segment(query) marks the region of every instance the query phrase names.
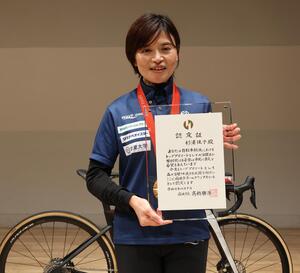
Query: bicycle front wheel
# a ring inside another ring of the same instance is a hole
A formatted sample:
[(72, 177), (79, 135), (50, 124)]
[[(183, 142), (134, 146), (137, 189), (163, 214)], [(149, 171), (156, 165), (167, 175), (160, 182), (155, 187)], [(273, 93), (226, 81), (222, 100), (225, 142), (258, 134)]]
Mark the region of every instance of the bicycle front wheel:
[[(239, 273), (250, 273), (254, 272), (271, 273), (293, 273), (291, 257), (286, 244), (280, 235), (271, 225), (260, 219), (249, 215), (240, 214), (236, 214), (220, 218), (218, 220), (219, 225), (226, 242), (237, 267)], [(232, 270), (224, 255), (223, 251), (217, 243), (216, 235), (212, 233), (213, 237), (210, 241), (209, 246), (207, 266), (207, 272), (225, 272), (232, 273)]]
[[(99, 229), (92, 223), (81, 216), (66, 212), (52, 211), (54, 212), (46, 212), (34, 215), (22, 221), (11, 230), (4, 239), (0, 247), (0, 273), (14, 273), (18, 272), (27, 273), (40, 273), (51, 272), (51, 267), (53, 267), (54, 263), (65, 256), (87, 239), (99, 232)], [(82, 272), (86, 273), (99, 272), (117, 272), (116, 261), (113, 248), (109, 240), (106, 235), (102, 235), (99, 239), (70, 261), (60, 272)]]

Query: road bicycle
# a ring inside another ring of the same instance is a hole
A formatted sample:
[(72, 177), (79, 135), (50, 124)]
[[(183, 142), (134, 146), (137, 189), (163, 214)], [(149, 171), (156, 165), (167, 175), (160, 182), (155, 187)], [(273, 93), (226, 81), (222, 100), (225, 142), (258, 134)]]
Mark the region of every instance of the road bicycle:
[[(118, 272), (113, 244), (111, 240), (112, 231), (113, 210), (110, 206), (103, 204), (104, 212), (108, 225), (101, 228), (82, 216), (67, 211), (51, 211), (35, 214), (23, 220), (10, 230), (3, 240), (0, 246), (0, 273), (80, 273), (103, 272)], [(256, 272), (289, 273), (293, 272), (291, 256), (287, 246), (283, 239), (275, 228), (265, 221), (254, 216), (246, 214), (235, 213), (243, 202), (244, 193), (250, 191), (251, 195), (250, 200), (253, 206), (256, 207), (254, 177), (247, 177), (243, 184), (236, 186), (232, 183), (226, 183), (226, 195), (229, 200), (234, 195), (233, 205), (225, 211), (217, 211), (206, 210), (206, 218), (209, 223), (211, 235), (209, 246), (207, 265), (207, 272), (230, 273), (249, 273)], [(78, 174), (85, 179), (86, 170), (77, 170)], [(111, 178), (116, 178), (118, 174), (113, 174)]]

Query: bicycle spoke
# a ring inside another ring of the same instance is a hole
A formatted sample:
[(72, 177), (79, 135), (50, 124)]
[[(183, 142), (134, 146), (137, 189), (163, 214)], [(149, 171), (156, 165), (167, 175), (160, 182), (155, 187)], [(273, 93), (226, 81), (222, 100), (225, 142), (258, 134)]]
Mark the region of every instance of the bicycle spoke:
[(262, 267), (258, 269), (255, 269), (255, 270), (248, 272), (250, 273), (257, 272), (263, 270), (267, 268), (272, 267), (275, 265), (279, 265), (277, 264), (281, 265), (279, 263), (276, 263)]
[(40, 268), (40, 266), (35, 264), (31, 264), (21, 263), (11, 262), (7, 262), (7, 264), (19, 265), (24, 266), (36, 267)]
[(54, 232), (55, 222), (53, 222), (52, 230), (52, 234), (51, 247), (51, 260), (53, 257), (53, 251), (54, 237)]
[(41, 244), (30, 230), (29, 231), (29, 232), (36, 242), (41, 248), (48, 257), (50, 258), (50, 255), (49, 255)]
[(249, 255), (243, 260), (243, 263), (246, 259), (247, 261), (246, 263), (245, 266), (247, 265), (250, 258), (251, 257), (260, 249), (267, 243), (269, 242), (269, 239), (266, 239), (263, 243), (259, 245), (256, 249), (251, 251)]
[[(212, 264), (214, 263), (209, 260), (207, 260), (207, 264), (211, 266), (212, 268), (216, 268), (216, 265), (214, 264)], [(207, 268), (207, 271), (216, 272), (212, 270)]]
[(247, 268), (251, 267), (253, 265), (269, 256), (277, 250), (275, 249), (271, 251), (262, 257), (251, 263), (252, 264), (247, 265)]
[(98, 269), (92, 268), (94, 269), (88, 268), (81, 268), (80, 270), (88, 271), (97, 272), (117, 272), (117, 270), (111, 269)]
[(81, 228), (77, 227), (77, 231), (72, 241), (66, 254), (66, 255), (69, 254), (70, 251), (72, 246), (73, 246), (74, 243), (77, 238), (78, 235), (80, 231), (80, 229)]
[[(76, 264), (76, 266), (81, 264), (85, 264), (80, 262), (82, 261), (92, 254), (93, 253), (99, 248), (97, 247), (95, 248), (80, 259)], [(102, 258), (101, 260), (102, 260), (106, 258)]]
[[(39, 225), (42, 231), (43, 235), (44, 238), (48, 249), (49, 253), (51, 253), (50, 247), (45, 233), (43, 227), (41, 223), (40, 225)], [(51, 255), (50, 258), (51, 260)]]
[(19, 240), (26, 250), (29, 252), (31, 256), (40, 266), (41, 267), (43, 268), (42, 264), (40, 262), (30, 250), (24, 243), (20, 238)]
[[(21, 252), (14, 250), (12, 250), (12, 253), (15, 253), (19, 255), (34, 261), (36, 262), (36, 258), (35, 260), (32, 256), (29, 256)], [(44, 265), (46, 264), (44, 263), (40, 262)]]
[(62, 258), (63, 257), (65, 256), (65, 252), (66, 242), (68, 230), (68, 223), (66, 223), (66, 227), (64, 239), (63, 256), (62, 254)]
[(79, 263), (75, 266), (86, 264), (93, 263), (98, 261), (102, 261), (106, 258), (98, 258), (100, 259), (96, 259), (89, 261), (88, 261), (81, 263)]
[(247, 266), (247, 264), (249, 260), (249, 259), (251, 256), (253, 252), (254, 247), (256, 243), (260, 233), (260, 232), (258, 229), (256, 237), (253, 243), (251, 248), (250, 253), (248, 256), (248, 257), (245, 258), (246, 261), (245, 266)]
[(243, 254), (245, 247), (247, 236), (248, 236), (249, 226), (247, 226), (243, 242), (242, 250), (241, 253), (239, 261), (240, 260), (241, 262)]
[(211, 247), (209, 247), (209, 251), (210, 250), (218, 257), (221, 255), (215, 250)]
[(234, 245), (233, 254), (233, 258), (234, 260), (236, 256), (235, 251), (236, 253), (236, 245), (237, 237), (236, 239), (237, 233), (237, 223), (235, 223), (234, 228)]

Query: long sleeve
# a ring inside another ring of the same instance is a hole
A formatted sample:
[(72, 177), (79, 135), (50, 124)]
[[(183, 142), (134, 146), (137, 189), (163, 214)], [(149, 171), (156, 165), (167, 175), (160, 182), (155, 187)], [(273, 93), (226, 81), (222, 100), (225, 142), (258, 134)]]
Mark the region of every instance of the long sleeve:
[(120, 210), (130, 212), (129, 200), (134, 194), (128, 191), (124, 188), (114, 182), (109, 176), (111, 172), (111, 168), (103, 164), (98, 161), (91, 159), (89, 165), (87, 173), (86, 178), (87, 187), (90, 193), (91, 193), (101, 201), (109, 205), (114, 205)]

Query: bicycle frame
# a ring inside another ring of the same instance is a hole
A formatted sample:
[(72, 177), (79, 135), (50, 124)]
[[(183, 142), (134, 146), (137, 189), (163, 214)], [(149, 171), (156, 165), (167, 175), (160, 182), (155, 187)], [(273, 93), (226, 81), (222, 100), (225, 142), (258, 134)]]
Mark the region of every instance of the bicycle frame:
[[(209, 256), (212, 255), (208, 265), (218, 272), (230, 272), (235, 273), (242, 272), (246, 272), (246, 266), (251, 266), (270, 254), (275, 253), (272, 257), (276, 259), (276, 264), (272, 260), (263, 265), (257, 264), (256, 270), (263, 270), (268, 267), (275, 265), (279, 272), (284, 273), (292, 273), (293, 269), (291, 257), (286, 244), (277, 231), (269, 224), (263, 220), (251, 215), (235, 213), (242, 203), (244, 191), (251, 190), (251, 195), (250, 199), (253, 206), (255, 206), (255, 198), (254, 179), (247, 178), (245, 183), (241, 184), (240, 186), (226, 185), (226, 189), (227, 193), (234, 193), (236, 198), (232, 207), (225, 211), (216, 212), (211, 210), (205, 210), (207, 216), (202, 220), (207, 220), (213, 241), (209, 249)], [(73, 273), (85, 273), (90, 270), (80, 266), (76, 269), (76, 263), (87, 256), (81, 255), (94, 243), (98, 242), (100, 248), (107, 263), (107, 269), (99, 271), (114, 272), (117, 270), (117, 266), (112, 242), (107, 236), (107, 231), (112, 235), (113, 230), (112, 225), (114, 210), (109, 205), (102, 203), (106, 219), (108, 225), (103, 228), (99, 228), (94, 224), (81, 216), (66, 212), (58, 211), (44, 212), (28, 217), (15, 226), (7, 235), (2, 242), (0, 246), (0, 268), (1, 272), (11, 273), (15, 272), (13, 267), (9, 267), (8, 272), (4, 271), (6, 264), (16, 264), (22, 266), (32, 266), (32, 264), (22, 263), (22, 257), (24, 257), (24, 253), (19, 254), (20, 259), (18, 263), (14, 263), (15, 255), (13, 248), (18, 239), (22, 243), (23, 233), (28, 230), (31, 235), (31, 240), (35, 240), (39, 244), (35, 237), (30, 230), (35, 231), (35, 226), (42, 230), (45, 238), (42, 223), (52, 223), (53, 228), (56, 221), (66, 223), (65, 236), (67, 233), (69, 223), (87, 232), (88, 236), (71, 249), (71, 246), (65, 254), (52, 256), (52, 246), (49, 255), (40, 244), (40, 247), (50, 259), (45, 262), (36, 258), (26, 246), (24, 246), (33, 258), (45, 272), (57, 273), (68, 272), (66, 268), (70, 268)], [(240, 238), (242, 242), (242, 248), (238, 255), (235, 250), (236, 244), (236, 239), (235, 235), (231, 236), (231, 229), (237, 226), (241, 228), (246, 227), (245, 232)], [(267, 242), (268, 246), (263, 254), (248, 263), (249, 259), (257, 250), (261, 251), (261, 247), (266, 245)], [(246, 238), (249, 242), (250, 250), (242, 259)], [(254, 246), (259, 236), (263, 236), (262, 243), (254, 249)], [(53, 241), (54, 228), (51, 232)], [(230, 201), (230, 195), (226, 196)], [(70, 246), (74, 245), (72, 240)], [(220, 231), (224, 229), (224, 234)], [(255, 233), (255, 237), (250, 235)], [(248, 229), (250, 226), (249, 233), (248, 237)]]
[[(213, 214), (212, 210), (205, 210), (206, 214), (206, 219), (211, 227), (212, 235), (214, 238), (217, 246), (222, 256), (222, 258), (226, 258), (230, 265), (234, 273), (238, 273), (236, 265), (223, 235), (221, 231), (215, 215)], [(95, 241), (102, 235), (109, 231), (112, 236), (112, 227), (110, 224), (112, 223), (112, 219), (109, 215), (110, 211), (110, 206), (104, 203), (102, 203), (105, 214), (105, 217), (109, 225), (104, 228), (97, 234), (84, 242), (78, 247), (75, 249), (68, 255), (61, 260), (59, 267), (61, 267), (68, 263), (71, 259), (77, 255)], [(239, 200), (238, 204), (229, 210), (224, 212), (223, 215), (231, 213), (241, 205), (243, 198), (240, 194), (238, 200)], [(245, 184), (253, 185), (255, 179), (251, 177), (247, 177)], [(84, 170), (77, 170), (78, 175), (85, 179), (86, 171)], [(251, 189), (252, 194), (251, 199), (253, 195), (254, 197), (251, 201), (256, 208), (255, 201), (255, 193), (253, 186)], [(117, 174), (112, 174), (112, 178), (118, 176)]]
[[(205, 210), (206, 214), (206, 219), (211, 227), (212, 229), (212, 235), (214, 238), (216, 243), (219, 250), (222, 255), (222, 258), (226, 258), (232, 269), (234, 273), (238, 273), (238, 270), (228, 247), (215, 216), (211, 210)], [(94, 242), (100, 237), (112, 229), (112, 225), (108, 225), (100, 230), (100, 232), (84, 241), (84, 242), (60, 260), (56, 262), (56, 269), (62, 268), (64, 266), (69, 263), (72, 259), (78, 255)]]

